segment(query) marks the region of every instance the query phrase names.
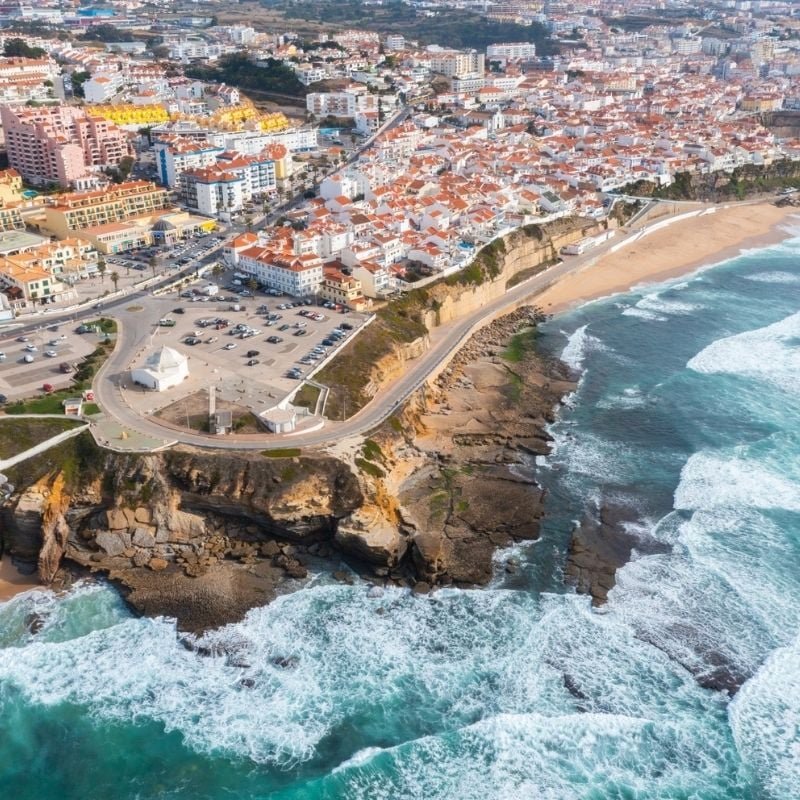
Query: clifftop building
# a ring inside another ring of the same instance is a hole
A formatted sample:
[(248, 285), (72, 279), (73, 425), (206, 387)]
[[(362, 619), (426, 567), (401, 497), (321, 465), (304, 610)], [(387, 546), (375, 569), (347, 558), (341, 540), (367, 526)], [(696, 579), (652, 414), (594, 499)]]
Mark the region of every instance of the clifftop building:
[(10, 166), (16, 169), (27, 182), (36, 185), (55, 183), (63, 187), (86, 188), (92, 184), (95, 174), (104, 168), (117, 166), (124, 157), (133, 153), (126, 134), (114, 124), (102, 118), (89, 115), (82, 109), (69, 106), (29, 108), (15, 108), (3, 105), (0, 109), (0, 118), (4, 130)]

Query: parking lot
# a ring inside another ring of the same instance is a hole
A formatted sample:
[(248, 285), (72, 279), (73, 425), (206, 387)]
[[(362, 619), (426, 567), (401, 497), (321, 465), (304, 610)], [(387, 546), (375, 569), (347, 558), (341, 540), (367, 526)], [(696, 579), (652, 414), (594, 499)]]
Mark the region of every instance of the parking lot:
[(348, 340), (363, 323), (365, 316), (353, 313), (343, 314), (312, 304), (304, 304), (285, 298), (277, 298), (270, 302), (261, 296), (257, 298), (235, 298), (235, 302), (192, 301), (185, 297), (179, 306), (183, 313), (171, 312), (166, 318), (175, 321), (174, 327), (163, 328), (159, 341), (182, 351), (196, 360), (202, 357), (222, 369), (240, 372), (239, 367), (249, 367), (242, 375), (253, 380), (266, 381), (284, 394), (294, 386), (294, 381), (286, 376), (294, 369), (299, 378), (307, 375), (322, 358)]
[[(71, 373), (62, 372), (60, 364), (64, 363), (72, 365), (78, 363), (95, 349), (99, 340), (97, 333), (75, 334), (75, 324), (65, 324), (48, 327), (22, 337), (8, 336), (0, 340), (0, 393), (10, 401), (39, 394), (46, 383), (57, 389), (65, 387), (71, 383)], [(21, 337), (27, 341), (18, 341)]]
[[(200, 292), (205, 282), (195, 283), (194, 288), (183, 291), (155, 327), (150, 347), (142, 351), (131, 366), (139, 366), (152, 350), (162, 345), (170, 346), (189, 357), (189, 378), (179, 386), (158, 394), (127, 383), (126, 398), (130, 405), (146, 415), (162, 409), (212, 385), (216, 387), (218, 397), (249, 407), (258, 412), (275, 405), (297, 386), (316, 366), (348, 341), (364, 323), (366, 315), (323, 307), (313, 300), (300, 301), (295, 298), (269, 296), (260, 290), (254, 298), (252, 292), (234, 287), (222, 279), (221, 295), (209, 297)], [(232, 287), (249, 296), (228, 294)]]
[(160, 273), (170, 269), (176, 269), (186, 266), (195, 261), (202, 258), (220, 242), (220, 234), (209, 234), (190, 238), (180, 242), (173, 247), (161, 246), (155, 246), (133, 251), (105, 256), (105, 260), (109, 271), (116, 269), (135, 270), (146, 273), (144, 278), (153, 273), (149, 262), (152, 258), (156, 259), (156, 271)]

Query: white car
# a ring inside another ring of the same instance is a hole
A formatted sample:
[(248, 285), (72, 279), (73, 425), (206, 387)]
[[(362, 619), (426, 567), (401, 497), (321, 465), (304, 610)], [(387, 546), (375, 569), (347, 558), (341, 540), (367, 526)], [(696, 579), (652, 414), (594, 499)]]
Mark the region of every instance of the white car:
[(0, 351), (0, 361), (5, 361), (6, 359), (6, 355), (4, 352)]
[(34, 344), (30, 343), (26, 345), (24, 349), (29, 352), (33, 353), (38, 351), (38, 347)]
[(233, 349), (238, 345), (234, 342), (233, 342), (226, 344), (224, 347), (225, 350), (231, 350)]
[(45, 356), (50, 358), (54, 358), (58, 356), (58, 353), (54, 350), (46, 350), (44, 354)]
[(34, 356), (29, 353), (24, 355), (23, 360), (26, 363), (32, 363), (34, 360)]

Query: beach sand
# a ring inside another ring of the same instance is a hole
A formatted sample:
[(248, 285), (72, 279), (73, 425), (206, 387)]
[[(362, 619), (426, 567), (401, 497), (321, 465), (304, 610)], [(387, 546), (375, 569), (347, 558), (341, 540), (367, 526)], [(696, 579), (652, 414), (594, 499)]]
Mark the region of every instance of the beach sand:
[(41, 588), (35, 576), (26, 576), (17, 571), (7, 556), (0, 558), (0, 602), (7, 600), (19, 593), (32, 589)]
[(704, 265), (710, 265), (736, 256), (744, 249), (762, 247), (779, 242), (791, 235), (785, 228), (800, 220), (800, 209), (789, 207), (779, 208), (768, 202), (715, 209), (714, 213), (677, 221), (621, 248), (618, 252), (602, 255), (579, 272), (565, 277), (535, 297), (535, 303), (548, 313), (563, 311), (588, 301), (627, 290), (640, 283), (654, 283), (688, 273)]

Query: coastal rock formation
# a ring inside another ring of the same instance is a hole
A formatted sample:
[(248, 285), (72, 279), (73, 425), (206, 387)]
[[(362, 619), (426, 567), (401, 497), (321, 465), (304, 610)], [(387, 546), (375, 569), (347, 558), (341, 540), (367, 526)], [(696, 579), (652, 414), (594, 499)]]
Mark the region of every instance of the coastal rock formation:
[(573, 386), (562, 364), (537, 356), (531, 340), (538, 313), (524, 308), (494, 322), (475, 335), (433, 383), (418, 391), (404, 408), (369, 439), (331, 453), (272, 458), (259, 453), (206, 451), (184, 448), (148, 455), (109, 453), (76, 438), (75, 445), (88, 452), (68, 472), (43, 459), (41, 474), (7, 504), (5, 545), (16, 555), (37, 564), (42, 581), (64, 586), (74, 574), (101, 573), (117, 583), (133, 607), (142, 613), (175, 615), (182, 629), (199, 630), (230, 622), (307, 577), (310, 567), (329, 570), (335, 579), (350, 582), (355, 571), (377, 584), (406, 585), (423, 594), (436, 585), (481, 585), (491, 577), (495, 549), (538, 536), (544, 494), (535, 481), (533, 456), (548, 452), (547, 423), (553, 419), (553, 408)]
[(541, 358), (528, 341), (519, 340), (507, 347), (515, 332), (528, 339), (538, 318), (535, 311), (527, 307), (502, 318), (475, 334), (434, 383), (419, 392), (399, 415), (391, 420), (355, 453), (354, 464), (365, 486), (366, 503), (354, 514), (340, 522), (340, 540), (360, 541), (361, 558), (388, 569), (390, 577), (429, 584), (483, 584), (491, 577), (494, 551), (518, 541), (538, 538), (544, 495), (535, 480), (532, 456), (548, 452), (547, 423), (553, 420), (553, 408), (574, 386), (562, 364)]

